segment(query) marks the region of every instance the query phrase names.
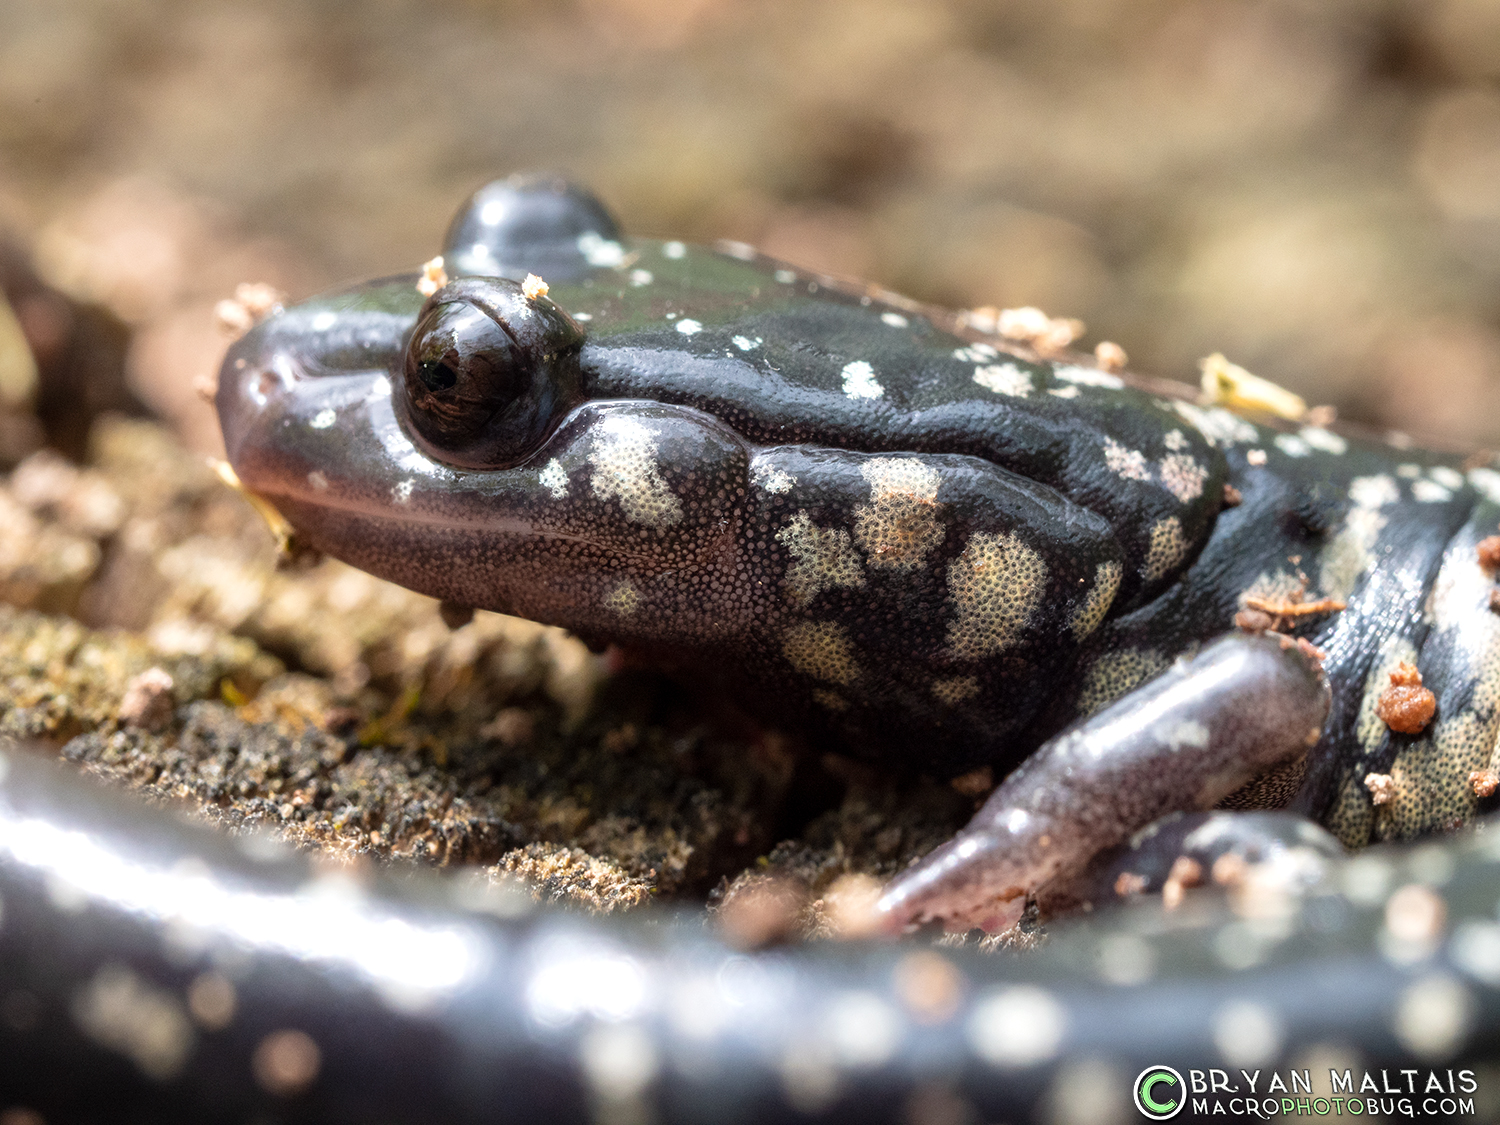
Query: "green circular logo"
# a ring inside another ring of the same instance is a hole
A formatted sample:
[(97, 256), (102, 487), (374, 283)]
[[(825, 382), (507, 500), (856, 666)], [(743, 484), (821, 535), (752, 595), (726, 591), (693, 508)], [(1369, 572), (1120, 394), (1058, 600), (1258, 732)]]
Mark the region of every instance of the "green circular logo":
[(1173, 1068), (1161, 1064), (1145, 1068), (1136, 1078), (1133, 1091), (1135, 1105), (1142, 1115), (1153, 1120), (1165, 1120), (1177, 1115), (1185, 1103), (1186, 1090), (1181, 1074)]

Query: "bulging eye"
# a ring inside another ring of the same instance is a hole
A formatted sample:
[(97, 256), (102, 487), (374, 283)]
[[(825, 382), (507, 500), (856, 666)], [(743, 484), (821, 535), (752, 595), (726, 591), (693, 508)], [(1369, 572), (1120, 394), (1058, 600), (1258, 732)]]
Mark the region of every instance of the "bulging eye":
[(537, 449), (554, 428), (559, 417), (581, 399), (578, 351), (585, 337), (577, 324), (547, 298), (528, 299), (516, 283), (502, 278), (461, 278), (437, 291), (424, 303), (406, 350), (396, 409), (418, 446), (435, 459), (458, 467), (478, 469), (504, 468), (520, 462)]

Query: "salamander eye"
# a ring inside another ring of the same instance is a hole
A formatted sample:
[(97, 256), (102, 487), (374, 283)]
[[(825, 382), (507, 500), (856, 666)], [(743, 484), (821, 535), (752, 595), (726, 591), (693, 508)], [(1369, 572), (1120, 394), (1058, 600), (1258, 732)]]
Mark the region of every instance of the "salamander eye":
[(504, 468), (522, 461), (542, 444), (562, 414), (581, 399), (578, 351), (585, 337), (577, 324), (547, 298), (527, 299), (515, 282), (496, 278), (462, 278), (438, 290), (424, 304), (405, 352), (403, 373), (395, 399), (397, 411), (417, 445), (435, 459), (454, 466), (476, 469)]

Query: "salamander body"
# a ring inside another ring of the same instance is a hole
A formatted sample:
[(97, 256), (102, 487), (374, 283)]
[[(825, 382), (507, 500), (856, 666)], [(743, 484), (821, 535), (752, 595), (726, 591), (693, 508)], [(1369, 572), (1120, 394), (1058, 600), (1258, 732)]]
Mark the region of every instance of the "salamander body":
[[(720, 673), (762, 711), (837, 739), (851, 752), (897, 768), (950, 777), (984, 764), (1006, 771), (1071, 722), (1097, 712), (1230, 627), (1246, 599), (1333, 598), (1347, 609), (1295, 619), (1290, 630), (1323, 649), (1333, 706), (1304, 770), (1255, 803), (1287, 803), (1325, 823), (1350, 847), (1464, 824), (1479, 806), (1467, 777), (1489, 766), (1500, 716), (1500, 620), (1487, 608), (1492, 581), (1474, 547), (1500, 524), (1500, 473), (1446, 456), (1195, 404), (1163, 386), (1071, 359), (1050, 359), (892, 294), (806, 275), (732, 243), (717, 250), (624, 237), (592, 196), (555, 181), (518, 179), (484, 188), (455, 219), (443, 258), (455, 279), (424, 298), (411, 277), (375, 283), (279, 312), (238, 342), (224, 363), (218, 401), (230, 458), (243, 484), (286, 515), (301, 542), (449, 602), (515, 613)], [(1419, 735), (1391, 733), (1372, 711), (1399, 661), (1417, 663), (1438, 698), (1438, 719)], [(1364, 780), (1371, 772), (1395, 779), (1392, 798), (1375, 807)], [(522, 293), (520, 279), (545, 271), (545, 292)]]

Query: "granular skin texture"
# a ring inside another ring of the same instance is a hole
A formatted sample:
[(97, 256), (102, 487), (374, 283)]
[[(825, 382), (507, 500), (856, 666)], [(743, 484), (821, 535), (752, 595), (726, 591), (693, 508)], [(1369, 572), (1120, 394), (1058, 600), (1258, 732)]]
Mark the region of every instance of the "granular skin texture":
[[(570, 909), (617, 913), (773, 874), (809, 905), (795, 919), (798, 938), (829, 932), (818, 897), (843, 875), (888, 877), (956, 830), (973, 810), (970, 801), (937, 782), (911, 785), (864, 770), (830, 770), (791, 752), (785, 736), (755, 727), (622, 654), (600, 658), (562, 631), (483, 611), (451, 630), (436, 602), (332, 561), (278, 571), (271, 538), (249, 506), (155, 424), (106, 416), (93, 428), (89, 464), (81, 468), (41, 454), (19, 500), (0, 477), (0, 500), (26, 515), (12, 529), (42, 546), (77, 542), (65, 581), (0, 577), (0, 731), (51, 748), (86, 772), (157, 801), (183, 807), (234, 832), (266, 830), (339, 863), (463, 867), (522, 883), (535, 898)], [(149, 728), (138, 723), (129, 696), (147, 680), (164, 693)], [(18, 540), (15, 558), (40, 557)]]

